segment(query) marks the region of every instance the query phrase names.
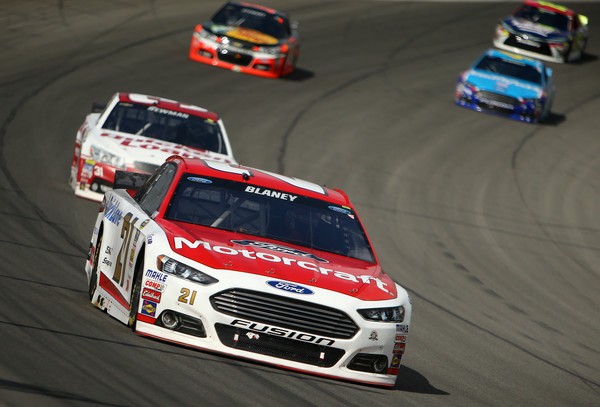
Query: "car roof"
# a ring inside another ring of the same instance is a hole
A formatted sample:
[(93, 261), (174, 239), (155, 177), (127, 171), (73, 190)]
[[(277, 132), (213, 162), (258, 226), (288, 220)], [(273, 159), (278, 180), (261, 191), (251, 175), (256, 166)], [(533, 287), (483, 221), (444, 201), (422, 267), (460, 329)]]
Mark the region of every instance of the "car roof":
[(189, 114), (195, 116), (208, 119), (215, 121), (219, 121), (219, 115), (202, 107), (184, 103), (173, 100), (144, 94), (120, 92), (118, 95), (121, 102), (125, 102), (132, 103), (157, 106), (156, 107)]
[(325, 201), (342, 206), (352, 206), (346, 193), (339, 189), (332, 189), (307, 181), (296, 178), (285, 176), (267, 171), (241, 165), (196, 159), (185, 158), (178, 156), (171, 156), (166, 160), (179, 163), (183, 165), (182, 170), (185, 173), (208, 176), (236, 181), (244, 181), (255, 186), (278, 190), (295, 195), (299, 195)]
[(496, 49), (491, 48), (484, 52), (484, 55), (505, 59), (522, 63), (524, 64), (533, 66), (542, 70), (546, 65), (541, 61), (529, 58), (513, 53)]
[(574, 11), (564, 6), (548, 2), (531, 0), (525, 0), (523, 4), (526, 5), (535, 7), (540, 8), (569, 16), (572, 16), (576, 14)]

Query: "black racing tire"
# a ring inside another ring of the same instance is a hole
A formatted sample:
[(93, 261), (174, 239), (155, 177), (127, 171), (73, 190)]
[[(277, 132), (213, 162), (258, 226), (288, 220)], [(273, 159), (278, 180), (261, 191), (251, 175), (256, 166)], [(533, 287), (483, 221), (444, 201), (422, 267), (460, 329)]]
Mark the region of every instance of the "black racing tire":
[(92, 301), (94, 293), (98, 285), (98, 266), (103, 236), (102, 235), (102, 231), (100, 231), (99, 234), (96, 246), (93, 257), (92, 271), (91, 274), (88, 287), (88, 293), (90, 301)]
[(134, 283), (132, 289), (130, 300), (130, 309), (129, 314), (128, 325), (135, 333), (136, 327), (137, 319), (141, 290), (143, 270), (143, 254), (144, 256), (143, 249), (138, 257), (136, 265), (134, 276)]

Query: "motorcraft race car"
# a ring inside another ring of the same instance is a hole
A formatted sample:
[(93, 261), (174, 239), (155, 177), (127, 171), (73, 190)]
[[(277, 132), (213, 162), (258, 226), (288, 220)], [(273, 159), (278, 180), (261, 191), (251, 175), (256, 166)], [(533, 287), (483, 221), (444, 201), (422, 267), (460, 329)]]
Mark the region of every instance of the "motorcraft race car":
[(480, 56), (471, 67), (460, 75), (458, 81), (455, 92), (455, 104), (478, 111), (483, 111), (507, 116), (513, 119), (533, 123), (544, 120), (549, 116), (555, 93), (555, 89), (552, 77), (552, 70), (539, 61), (497, 50), (489, 49)]
[(276, 78), (289, 74), (294, 71), (299, 54), (300, 42), (297, 27), (297, 22), (292, 21), (282, 12), (255, 4), (227, 2), (208, 22), (197, 25), (193, 33), (188, 56), (191, 60), (239, 72), (270, 78)]
[(560, 63), (579, 60), (583, 57), (588, 39), (588, 18), (566, 7), (546, 2), (526, 0), (513, 14), (503, 19), (496, 27), (493, 43), (498, 48), (547, 61)]
[(103, 194), (111, 188), (116, 170), (125, 170), (150, 174), (170, 156), (175, 154), (192, 158), (204, 158), (231, 163), (235, 162), (226, 130), (221, 118), (217, 114), (200, 107), (152, 96), (130, 93), (115, 93), (104, 107), (95, 104), (92, 113), (88, 114), (77, 132), (72, 160), (69, 184), (77, 196), (101, 202)]
[(228, 163), (172, 156), (150, 178), (146, 175), (116, 172), (115, 189), (105, 194), (92, 234), (88, 259), (85, 266), (91, 302), (141, 335), (209, 351), (213, 351), (313, 374), (384, 386), (394, 385), (405, 348), (411, 316), (409, 293), (384, 273), (356, 212), (345, 193), (298, 179)]

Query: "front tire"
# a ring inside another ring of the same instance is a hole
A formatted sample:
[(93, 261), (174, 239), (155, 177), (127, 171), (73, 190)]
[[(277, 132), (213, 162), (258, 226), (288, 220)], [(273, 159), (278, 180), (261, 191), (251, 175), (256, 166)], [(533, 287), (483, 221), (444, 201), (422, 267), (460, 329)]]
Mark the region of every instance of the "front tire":
[(142, 282), (142, 277), (143, 252), (141, 252), (138, 260), (136, 266), (135, 273), (135, 277), (134, 284), (132, 288), (130, 303), (130, 308), (129, 315), (128, 324), (135, 333), (139, 305)]
[(88, 293), (90, 301), (93, 301), (93, 296), (97, 288), (98, 284), (98, 266), (101, 246), (103, 237), (101, 231), (98, 238), (96, 247), (93, 258), (93, 263), (92, 270), (88, 287)]

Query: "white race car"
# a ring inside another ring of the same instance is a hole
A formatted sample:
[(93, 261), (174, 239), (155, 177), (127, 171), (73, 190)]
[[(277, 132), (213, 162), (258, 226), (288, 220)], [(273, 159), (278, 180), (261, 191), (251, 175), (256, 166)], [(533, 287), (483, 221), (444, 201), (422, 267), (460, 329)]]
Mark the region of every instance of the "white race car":
[(114, 188), (105, 194), (93, 231), (86, 267), (91, 302), (141, 335), (323, 376), (383, 386), (394, 386), (405, 349), (411, 316), (409, 293), (384, 273), (359, 218), (345, 193), (294, 178), (222, 162), (188, 159), (175, 156), (170, 158), (151, 176), (117, 171)]
[(115, 93), (104, 107), (95, 104), (92, 113), (88, 114), (77, 132), (70, 173), (69, 184), (77, 196), (101, 202), (104, 193), (112, 188), (115, 170), (123, 170), (150, 174), (172, 154), (190, 158), (203, 158), (231, 163), (235, 163), (227, 134), (222, 121), (217, 114), (200, 107), (152, 96), (130, 93)]

